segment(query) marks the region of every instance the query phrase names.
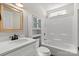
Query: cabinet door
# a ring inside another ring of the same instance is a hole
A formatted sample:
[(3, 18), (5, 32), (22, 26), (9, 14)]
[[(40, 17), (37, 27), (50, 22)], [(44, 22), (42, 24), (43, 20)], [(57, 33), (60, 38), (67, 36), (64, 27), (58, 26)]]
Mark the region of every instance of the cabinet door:
[(41, 19), (38, 19), (38, 28), (41, 28)]
[(37, 28), (37, 18), (33, 16), (33, 28)]

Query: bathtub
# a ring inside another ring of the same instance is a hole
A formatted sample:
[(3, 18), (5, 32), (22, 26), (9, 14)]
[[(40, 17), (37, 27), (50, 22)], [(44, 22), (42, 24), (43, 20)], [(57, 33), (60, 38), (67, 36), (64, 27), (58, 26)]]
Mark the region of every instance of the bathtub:
[(44, 40), (42, 43), (43, 46), (47, 47), (52, 51), (50, 52), (54, 55), (59, 55), (57, 56), (62, 55), (68, 56), (67, 55), (69, 56), (70, 55), (74, 56), (72, 55), (78, 55), (77, 52), (77, 48), (72, 44), (65, 43), (60, 41), (52, 40), (54, 41), (48, 40)]

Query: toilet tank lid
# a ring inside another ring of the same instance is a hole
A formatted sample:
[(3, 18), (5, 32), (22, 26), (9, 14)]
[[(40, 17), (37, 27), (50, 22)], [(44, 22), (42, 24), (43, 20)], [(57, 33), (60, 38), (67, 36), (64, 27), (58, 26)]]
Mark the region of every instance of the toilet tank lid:
[(44, 47), (40, 47), (37, 49), (39, 52), (46, 53), (50, 53), (50, 50), (48, 48)]

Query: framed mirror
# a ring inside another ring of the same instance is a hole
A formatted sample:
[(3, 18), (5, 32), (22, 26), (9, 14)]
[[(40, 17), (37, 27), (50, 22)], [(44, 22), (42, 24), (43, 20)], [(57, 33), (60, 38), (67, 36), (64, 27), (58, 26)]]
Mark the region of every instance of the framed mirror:
[(2, 30), (5, 31), (12, 31), (19, 30), (23, 30), (23, 11), (22, 11), (11, 6), (3, 5), (2, 4), (2, 9), (1, 13), (2, 17)]

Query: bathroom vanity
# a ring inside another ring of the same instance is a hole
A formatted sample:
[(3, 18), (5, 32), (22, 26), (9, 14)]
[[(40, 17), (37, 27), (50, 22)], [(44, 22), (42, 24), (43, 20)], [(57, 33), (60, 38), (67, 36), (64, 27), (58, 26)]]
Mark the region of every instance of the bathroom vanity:
[[(16, 32), (23, 32), (24, 28), (23, 27), (24, 18), (23, 15), (24, 17), (23, 11), (25, 11), (21, 8), (16, 6), (17, 5), (11, 4), (0, 4), (0, 32), (7, 32), (8, 33), (13, 32), (11, 33)], [(20, 38), (17, 40), (12, 40), (14, 41), (9, 40), (1, 42), (0, 43), (0, 56), (32, 56), (37, 55), (36, 52), (36, 45), (35, 47), (36, 43), (35, 44), (36, 40), (34, 40), (31, 38)], [(38, 21), (38, 25), (40, 22), (41, 21)], [(39, 25), (38, 27), (40, 27)]]
[(28, 38), (19, 38), (18, 40), (10, 41), (1, 42), (0, 45), (0, 56), (33, 56), (37, 55), (36, 48), (35, 44), (36, 46), (36, 41), (34, 39)]

